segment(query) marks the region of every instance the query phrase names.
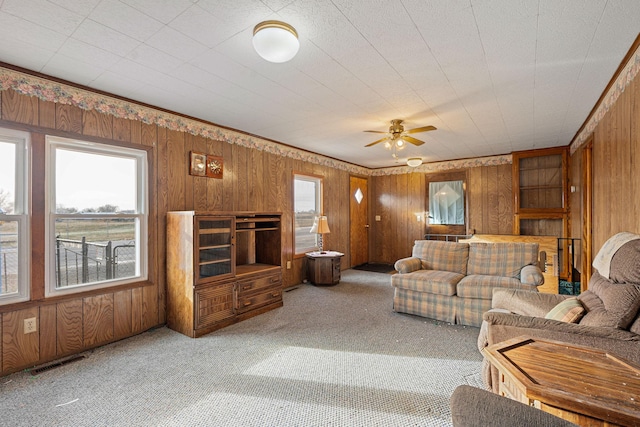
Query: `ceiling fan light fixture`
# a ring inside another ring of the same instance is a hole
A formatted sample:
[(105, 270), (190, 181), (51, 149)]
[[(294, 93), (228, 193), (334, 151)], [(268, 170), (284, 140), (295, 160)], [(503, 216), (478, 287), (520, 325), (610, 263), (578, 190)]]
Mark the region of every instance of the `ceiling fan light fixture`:
[(254, 27), (252, 43), (257, 53), (264, 59), (270, 62), (277, 63), (282, 63), (291, 60), (297, 53), (300, 46), (296, 30), (290, 25), (280, 21), (269, 20), (261, 22)]
[(413, 157), (415, 158), (409, 158), (407, 161), (407, 165), (414, 168), (420, 166), (422, 163), (423, 162), (421, 158)]

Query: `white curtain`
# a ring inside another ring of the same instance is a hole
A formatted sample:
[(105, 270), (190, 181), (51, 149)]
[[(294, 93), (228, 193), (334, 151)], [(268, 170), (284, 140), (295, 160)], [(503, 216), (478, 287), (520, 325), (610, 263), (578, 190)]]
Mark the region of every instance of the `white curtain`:
[(463, 181), (429, 182), (429, 224), (464, 225), (464, 198)]

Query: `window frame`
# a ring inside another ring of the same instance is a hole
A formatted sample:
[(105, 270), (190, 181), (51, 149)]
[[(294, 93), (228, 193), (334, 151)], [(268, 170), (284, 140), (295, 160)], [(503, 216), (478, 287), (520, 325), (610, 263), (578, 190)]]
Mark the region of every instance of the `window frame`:
[(0, 128), (0, 141), (7, 143), (12, 143), (16, 145), (15, 154), (15, 171), (14, 206), (13, 213), (0, 213), (0, 221), (16, 221), (18, 229), (18, 288), (16, 293), (0, 295), (0, 305), (4, 305), (27, 301), (30, 299), (30, 278), (31, 260), (30, 253), (31, 249), (30, 228), (30, 192), (31, 138), (30, 133), (6, 128)]
[[(47, 135), (45, 139), (45, 186), (47, 194), (45, 205), (45, 296), (50, 297), (77, 293), (129, 284), (148, 280), (149, 270), (149, 255), (148, 240), (149, 218), (149, 157), (147, 151), (143, 149)], [(120, 279), (108, 279), (56, 288), (56, 243), (55, 230), (56, 219), (86, 219), (125, 219), (132, 218), (137, 222), (136, 231), (136, 270), (135, 275)], [(136, 208), (134, 213), (56, 213), (56, 174), (55, 153), (58, 148), (84, 153), (132, 159), (136, 162)]]
[(316, 209), (314, 217), (324, 214), (323, 201), (323, 176), (300, 172), (293, 171), (292, 190), (292, 199), (293, 213), (292, 217), (293, 221), (292, 231), (293, 229), (292, 246), (292, 250), (294, 258), (299, 258), (305, 256), (306, 253), (317, 250), (318, 246), (314, 244), (314, 246), (298, 248), (296, 244), (296, 195), (295, 188), (297, 180), (316, 183), (315, 197)]

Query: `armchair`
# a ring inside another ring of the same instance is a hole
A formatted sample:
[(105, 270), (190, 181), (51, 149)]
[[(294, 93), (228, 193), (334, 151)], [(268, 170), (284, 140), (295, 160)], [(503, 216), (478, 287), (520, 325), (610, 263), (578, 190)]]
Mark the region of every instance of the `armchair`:
[[(484, 314), (477, 345), (481, 352), (487, 346), (523, 335), (543, 339), (548, 339), (601, 349), (640, 364), (640, 235), (620, 233), (607, 241), (595, 259), (604, 259), (606, 267), (594, 260), (594, 267), (601, 269), (607, 276), (595, 270), (588, 289), (576, 298), (567, 295), (545, 294), (515, 289), (495, 289), (492, 296), (492, 308)], [(572, 298), (573, 307), (582, 308), (582, 313), (571, 318), (550, 316), (551, 312), (557, 313), (556, 306)], [(497, 392), (497, 371), (484, 359), (483, 364), (483, 380), (487, 388)], [(620, 239), (620, 234), (626, 235)]]

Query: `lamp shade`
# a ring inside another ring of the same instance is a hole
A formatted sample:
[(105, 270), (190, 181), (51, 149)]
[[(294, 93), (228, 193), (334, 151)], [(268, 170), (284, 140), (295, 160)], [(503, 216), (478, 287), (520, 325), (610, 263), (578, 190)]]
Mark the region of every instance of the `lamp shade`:
[(258, 24), (254, 27), (253, 38), (252, 42), (255, 50), (262, 58), (270, 62), (281, 63), (291, 60), (297, 53), (299, 49), (299, 42), (296, 30), (288, 24), (278, 21), (265, 21)]
[(317, 217), (311, 229), (310, 228), (310, 233), (325, 234), (331, 233), (328, 225), (328, 221), (326, 216), (320, 216), (318, 217)]
[(422, 159), (420, 158), (409, 158), (407, 161), (407, 165), (411, 167), (417, 167), (421, 165), (422, 163)]

